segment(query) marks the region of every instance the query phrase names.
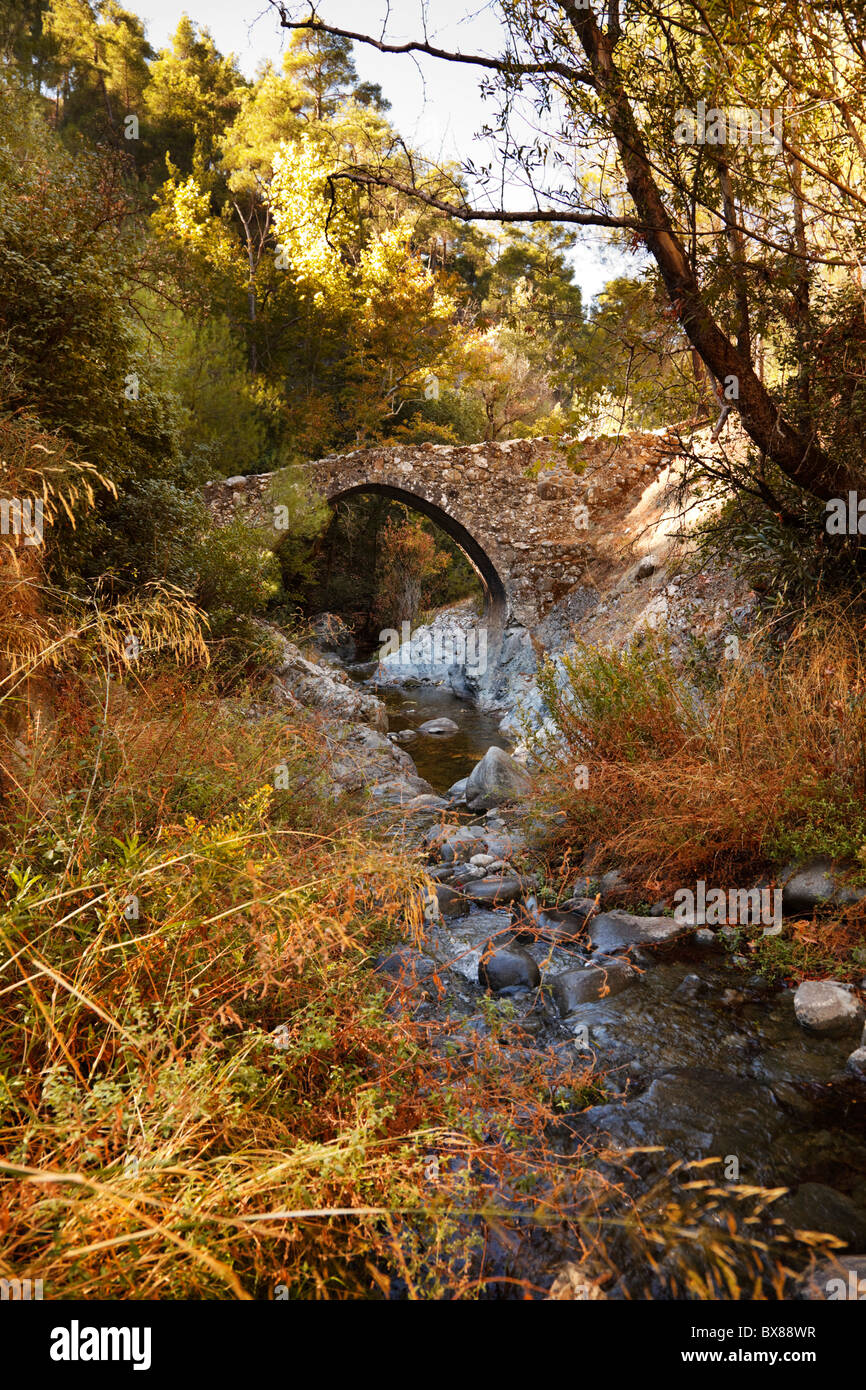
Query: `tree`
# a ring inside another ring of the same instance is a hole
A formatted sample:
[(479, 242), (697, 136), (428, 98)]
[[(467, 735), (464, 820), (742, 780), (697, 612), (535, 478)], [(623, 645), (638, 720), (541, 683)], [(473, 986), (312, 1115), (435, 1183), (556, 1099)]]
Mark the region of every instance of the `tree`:
[(55, 124), (70, 133), (82, 133), (92, 140), (108, 140), (116, 144), (124, 142), (128, 153), (137, 150), (136, 144), (124, 141), (124, 118), (130, 113), (141, 119), (144, 111), (144, 93), (150, 79), (149, 60), (155, 56), (145, 37), (143, 21), (113, 0), (91, 3), (87, 0), (51, 0), (42, 23), (49, 46), (51, 70), (42, 77), (55, 87)]
[(197, 26), (184, 14), (173, 37), (171, 48), (162, 50), (151, 66), (146, 96), (147, 115), (158, 130), (161, 145), (170, 154), (173, 165), (183, 174), (191, 174), (196, 153), (205, 168), (215, 160), (223, 131), (240, 109), (247, 84), (232, 54), (227, 57), (220, 54), (208, 29)]
[[(359, 185), (384, 183), (464, 221), (553, 222), (620, 229), (653, 255), (677, 322), (719, 388), (735, 387), (734, 405), (759, 452), (753, 483), (770, 501), (773, 466), (799, 487), (821, 499), (836, 496), (863, 481), (862, 453), (854, 430), (832, 432), (813, 404), (862, 394), (858, 365), (836, 364), (834, 390), (816, 392), (816, 371), (808, 356), (819, 325), (818, 300), (827, 304), (835, 284), (858, 273), (866, 248), (866, 200), (857, 188), (866, 162), (863, 98), (866, 87), (866, 46), (861, 17), (826, 3), (808, 7), (785, 0), (772, 11), (687, 0), (660, 9), (653, 0), (634, 0), (623, 14), (618, 0), (612, 0), (601, 23), (590, 6), (541, 0), (499, 0), (505, 44), (496, 57), (445, 51), (423, 40), (401, 44), (290, 14), (290, 7), (272, 0), (284, 26), (351, 38), (386, 52), (420, 52), (485, 71), (488, 87), (502, 97), (497, 126), (508, 167), (517, 168), (535, 196), (535, 206), (525, 210), (472, 208), (443, 171), (427, 170), (404, 182), (371, 164), (344, 169), (342, 177)], [(768, 166), (766, 124), (736, 124), (736, 144), (689, 137), (682, 113), (733, 108), (770, 112), (776, 158)], [(755, 329), (757, 319), (793, 359), (793, 372), (762, 380)], [(528, 103), (546, 135), (529, 144), (513, 131), (513, 113), (525, 114)], [(574, 148), (583, 151), (583, 166), (575, 171)]]
[(425, 599), (448, 564), (449, 554), (438, 548), (434, 538), (421, 522), (407, 517), (401, 520), (390, 516), (383, 530), (375, 613), (382, 625), (398, 628), (405, 622), (414, 624)]

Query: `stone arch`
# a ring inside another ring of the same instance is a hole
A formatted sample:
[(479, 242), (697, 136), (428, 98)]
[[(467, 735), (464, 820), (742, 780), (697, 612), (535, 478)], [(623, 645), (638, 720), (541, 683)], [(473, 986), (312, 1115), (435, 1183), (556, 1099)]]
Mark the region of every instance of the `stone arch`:
[(484, 619), (489, 626), (502, 626), (506, 620), (509, 605), (506, 587), (495, 565), (483, 547), (457, 519), (422, 495), (394, 485), (375, 482), (362, 482), (329, 490), (326, 499), (331, 507), (353, 496), (375, 494), (401, 502), (430, 520), (459, 546), (473, 567), (481, 583), (485, 598)]

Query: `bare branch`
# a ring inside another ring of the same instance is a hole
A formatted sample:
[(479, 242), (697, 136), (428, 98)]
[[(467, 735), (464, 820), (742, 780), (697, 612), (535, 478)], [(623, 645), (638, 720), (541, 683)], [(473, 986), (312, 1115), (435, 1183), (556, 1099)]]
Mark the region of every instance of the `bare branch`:
[(328, 176), (328, 182), (331, 187), (338, 181), (345, 181), (361, 186), (390, 188), (460, 221), (492, 221), (506, 223), (546, 222), (625, 229), (639, 231), (642, 225), (633, 219), (598, 213), (581, 213), (568, 209), (542, 208), (517, 211), (502, 209), (475, 209), (464, 203), (460, 207), (432, 194), (423, 192), (415, 186), (401, 183), (398, 179), (383, 173), (361, 170), (343, 170)]
[(555, 75), (593, 87), (594, 81), (591, 72), (552, 60), (540, 63), (526, 63), (508, 56), (496, 58), (475, 54), (466, 54), (440, 49), (425, 41), (410, 41), (403, 44), (392, 44), (363, 33), (347, 30), (323, 22), (312, 13), (306, 20), (294, 21), (288, 18), (286, 6), (278, 0), (269, 0), (279, 13), (281, 27), (290, 30), (309, 30), (347, 39), (373, 47), (382, 53), (395, 54), (422, 53), (445, 61), (482, 67), (505, 75), (526, 76)]

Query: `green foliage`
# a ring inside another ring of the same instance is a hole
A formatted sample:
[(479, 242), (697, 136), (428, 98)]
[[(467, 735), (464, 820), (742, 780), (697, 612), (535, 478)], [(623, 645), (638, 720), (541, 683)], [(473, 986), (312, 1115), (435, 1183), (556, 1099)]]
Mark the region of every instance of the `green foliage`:
[(209, 480), (224, 476), (269, 471), (268, 440), (273, 414), (267, 401), (256, 395), (256, 383), (247, 370), (245, 350), (226, 315), (201, 318), (172, 309), (160, 319), (159, 354), (154, 353), (151, 370), (177, 401), (181, 412), (178, 429), (181, 450), (195, 461), (196, 473)]

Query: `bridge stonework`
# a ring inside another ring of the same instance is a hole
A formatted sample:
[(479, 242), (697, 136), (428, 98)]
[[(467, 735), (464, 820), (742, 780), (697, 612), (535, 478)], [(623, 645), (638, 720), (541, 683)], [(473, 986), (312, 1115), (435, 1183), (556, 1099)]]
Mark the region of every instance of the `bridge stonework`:
[[(427, 516), (459, 543), (478, 571), (487, 595), (489, 620), (535, 627), (557, 602), (585, 576), (598, 529), (645, 488), (678, 451), (673, 435), (654, 433), (625, 435), (619, 442), (606, 438), (572, 441), (534, 439), (467, 445), (401, 445), (360, 449), (307, 463), (302, 470), (311, 488), (332, 504), (357, 494), (376, 493), (395, 498)], [(263, 529), (274, 547), (279, 544), (272, 489), (275, 473), (221, 479), (205, 485), (204, 496), (218, 526), (238, 516)]]

